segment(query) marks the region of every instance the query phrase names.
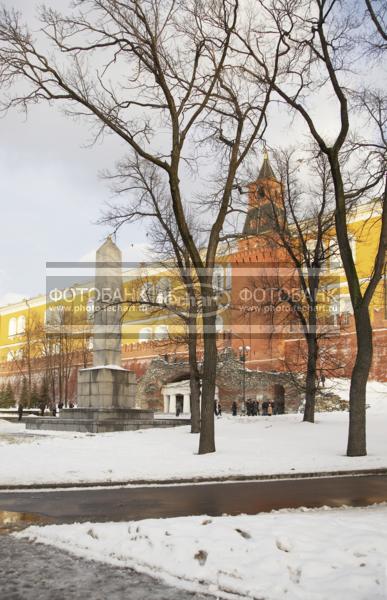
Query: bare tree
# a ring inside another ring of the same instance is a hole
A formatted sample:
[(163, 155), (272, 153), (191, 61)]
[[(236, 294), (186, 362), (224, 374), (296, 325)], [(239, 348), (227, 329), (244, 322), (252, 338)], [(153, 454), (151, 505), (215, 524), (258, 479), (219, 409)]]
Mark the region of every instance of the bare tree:
[(90, 355), (90, 346), (91, 330), (88, 315), (85, 319), (85, 311), (80, 310), (86, 308), (81, 304), (76, 304), (73, 300), (62, 305), (57, 304), (49, 305), (46, 314), (46, 322), (40, 326), (39, 344), (41, 349), (41, 357), (44, 367), (45, 377), (50, 386), (53, 403), (60, 402), (67, 407), (70, 397), (70, 383), (73, 372), (77, 365), (76, 359), (80, 357), (84, 367), (87, 366)]
[(299, 176), (300, 160), (294, 150), (277, 153), (277, 166), (282, 186), (280, 202), (270, 193), (268, 197), (272, 211), (271, 223), (274, 236), (270, 236), (271, 241), (279, 248), (284, 250), (291, 267), (287, 276), (279, 275), (276, 282), (270, 281), (271, 292), (276, 291), (274, 299), (277, 305), (284, 304), (290, 306), (290, 318), (294, 318), (299, 322), (307, 347), (307, 365), (306, 369), (304, 421), (314, 422), (315, 402), (318, 380), (319, 339), (324, 335), (324, 317), (327, 311), (326, 296), (322, 286), (327, 283), (324, 271), (335, 256), (336, 244), (331, 243), (330, 232), (334, 226), (333, 197), (333, 187), (327, 158), (316, 149), (308, 152), (304, 160), (308, 162), (310, 185), (301, 182)]
[[(386, 107), (385, 102), (376, 126), (370, 126), (368, 113), (354, 106), (351, 91), (366, 71), (357, 53), (359, 23), (351, 12), (353, 3), (336, 0), (271, 0), (258, 0), (257, 4), (264, 13), (260, 23), (251, 22), (246, 35), (238, 35), (249, 57), (245, 69), (250, 76), (257, 68), (257, 77), (261, 77), (264, 70), (266, 81), (271, 84), (277, 97), (288, 105), (302, 120), (323, 154), (328, 158), (335, 194), (335, 223), (338, 242), (353, 307), (357, 338), (357, 354), (351, 380), (350, 397), (350, 418), (347, 453), (349, 457), (366, 455), (366, 385), (372, 360), (372, 329), (369, 311), (370, 302), (382, 275), (387, 244), (387, 181), (385, 175), (386, 149), (381, 132), (381, 122), (384, 122)], [(351, 250), (347, 217), (347, 201), (364, 197), (368, 193), (381, 197), (381, 224), (378, 250), (375, 256), (372, 274), (366, 286), (362, 284)], [(326, 94), (335, 100), (335, 116), (336, 133), (327, 132), (324, 126), (326, 116), (311, 106)], [(356, 125), (361, 117), (363, 124), (363, 142), (354, 146), (350, 143), (355, 133)], [(276, 80), (273, 81), (268, 65), (274, 61), (279, 62)], [(278, 41), (281, 51), (272, 57), (269, 50)]]
[[(198, 453), (215, 452), (213, 404), (217, 355), (215, 333), (216, 302), (212, 284), (212, 273), (220, 235), (231, 200), (234, 181), (241, 164), (266, 127), (266, 111), (272, 88), (254, 79), (248, 86), (239, 76), (235, 64), (238, 58), (231, 52), (230, 43), (236, 29), (239, 15), (239, 0), (130, 0), (124, 3), (113, 0), (75, 0), (76, 14), (64, 16), (51, 9), (41, 9), (43, 32), (57, 54), (57, 59), (44, 52), (21, 22), (17, 13), (3, 9), (0, 20), (0, 80), (4, 95), (4, 108), (19, 107), (26, 109), (30, 103), (45, 101), (62, 103), (67, 113), (89, 119), (95, 125), (97, 137), (109, 131), (122, 140), (133, 155), (140, 157), (158, 169), (168, 185), (170, 202), (178, 231), (198, 279), (203, 303), (204, 350), (201, 433)], [(208, 231), (205, 253), (196, 244), (188, 223), (186, 207), (195, 197), (183, 192), (181, 181), (186, 163), (199, 144), (207, 147), (207, 162), (222, 174), (221, 183), (214, 195), (211, 213), (207, 214)], [(161, 125), (166, 133), (161, 140), (158, 131)], [(199, 134), (207, 128), (206, 136)]]
[(25, 378), (28, 398), (28, 406), (31, 396), (35, 360), (40, 356), (41, 350), (41, 324), (37, 314), (26, 303), (28, 308), (25, 320), (24, 330), (20, 334), (21, 338), (19, 347), (12, 351), (10, 356), (12, 364), (15, 368), (21, 378)]
[[(190, 372), (191, 414), (191, 433), (200, 433), (200, 376), (197, 355), (199, 301), (198, 294), (198, 283), (195, 277), (189, 254), (183, 245), (169, 200), (167, 188), (155, 167), (136, 157), (133, 161), (125, 160), (120, 162), (114, 175), (107, 172), (106, 176), (113, 184), (113, 188), (116, 194), (130, 196), (124, 205), (111, 205), (101, 221), (110, 224), (116, 233), (123, 225), (147, 219), (149, 226), (148, 238), (154, 259), (150, 266), (162, 271), (162, 275), (167, 273), (170, 280), (176, 288), (176, 279), (185, 289), (186, 301), (177, 305), (171, 298), (171, 294), (153, 294), (141, 299), (143, 304), (154, 310), (163, 310), (170, 315), (174, 315), (184, 323), (186, 331), (180, 336), (180, 340), (187, 343)], [(193, 237), (196, 237), (192, 217), (187, 217)], [(132, 305), (139, 302), (133, 299), (126, 304)]]
[[(256, 206), (247, 222), (247, 232), (230, 234), (227, 239), (234, 238), (242, 239), (247, 235), (255, 237), (267, 260), (259, 265), (259, 276), (249, 278), (249, 296), (257, 300), (255, 305), (237, 307), (243, 320), (248, 315), (250, 322), (253, 314), (264, 315), (269, 327), (271, 344), (297, 326), (306, 343), (306, 372), (305, 383), (295, 377), (296, 384), (305, 394), (304, 421), (314, 422), (315, 397), (318, 385), (319, 342), (330, 332), (328, 316), (332, 307), (328, 289), (336, 287), (337, 301), (339, 290), (337, 278), (327, 274), (328, 263), (336, 263), (338, 249), (332, 234), (334, 227), (334, 195), (328, 160), (317, 147), (301, 150), (293, 148), (274, 152), (275, 164), (279, 179), (272, 185), (259, 186), (253, 193), (258, 196), (252, 200)], [(330, 363), (329, 372), (333, 372), (333, 361), (328, 361), (326, 349), (324, 364)], [(298, 372), (301, 365), (297, 362)], [(292, 365), (286, 364), (291, 371)]]
[[(387, 50), (387, 10), (386, 3), (382, 0), (365, 0), (366, 8), (372, 22), (371, 35), (366, 38), (366, 43), (370, 48), (372, 54), (381, 55)], [(373, 34), (376, 28), (376, 36)]]

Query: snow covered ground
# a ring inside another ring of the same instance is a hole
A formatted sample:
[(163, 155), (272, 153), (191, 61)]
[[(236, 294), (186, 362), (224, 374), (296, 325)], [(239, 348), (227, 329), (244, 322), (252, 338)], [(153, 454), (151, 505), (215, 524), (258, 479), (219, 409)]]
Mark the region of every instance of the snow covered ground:
[[(368, 457), (351, 458), (345, 457), (348, 423), (348, 412), (318, 414), (315, 424), (302, 423), (300, 414), (266, 417), (237, 417), (225, 416), (216, 421), (216, 454), (197, 456), (198, 436), (189, 433), (189, 427), (145, 430), (104, 434), (90, 434), (59, 432), (26, 432), (25, 441), (22, 437), (22, 425), (0, 421), (0, 485), (100, 482), (159, 480), (175, 480), (199, 477), (220, 477), (234, 475), (256, 476), (279, 473), (315, 472), (387, 467), (387, 384), (370, 383), (368, 397)], [(344, 398), (348, 391), (348, 382), (339, 380), (333, 384)]]
[(387, 596), (387, 504), (365, 508), (309, 510), (305, 509), (280, 511), (252, 516), (223, 517), (213, 518), (203, 516), (116, 523), (33, 526), (15, 535), (58, 547), (83, 557), (123, 567), (129, 567), (163, 580), (167, 583), (184, 589), (210, 593), (216, 597), (228, 599), (247, 598), (271, 600), (385, 600)]

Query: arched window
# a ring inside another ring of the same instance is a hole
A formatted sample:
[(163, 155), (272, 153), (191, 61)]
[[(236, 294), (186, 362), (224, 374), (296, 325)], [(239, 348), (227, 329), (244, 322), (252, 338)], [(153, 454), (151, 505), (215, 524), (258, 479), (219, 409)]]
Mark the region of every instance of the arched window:
[(148, 341), (152, 339), (152, 328), (146, 327), (147, 328), (142, 328), (139, 332), (139, 342), (144, 342)]
[(58, 326), (64, 323), (64, 306), (60, 305), (56, 305), (48, 308), (45, 312), (45, 324), (48, 326)]
[[(328, 253), (330, 262), (330, 267), (332, 270), (342, 268), (343, 264), (337, 242), (332, 239), (329, 243), (328, 249)], [(357, 254), (356, 249), (357, 251), (356, 239), (353, 234), (350, 233), (348, 236), (354, 262), (356, 263)]]
[(159, 304), (166, 304), (169, 302), (170, 298), (171, 287), (169, 279), (163, 276), (156, 284), (156, 302)]
[(224, 291), (224, 270), (222, 266), (220, 265), (216, 265), (213, 270), (213, 286), (215, 290), (215, 293)]
[(232, 266), (231, 264), (227, 264), (226, 269), (226, 282), (225, 289), (230, 290), (232, 286)]
[(155, 339), (159, 340), (168, 339), (169, 332), (168, 327), (169, 326), (163, 325), (159, 325), (161, 326), (157, 326), (155, 330)]
[(356, 243), (356, 239), (353, 234), (350, 234), (349, 237), (349, 241), (351, 249), (354, 262), (356, 263), (356, 257), (357, 259), (356, 252), (357, 248)]
[(21, 316), (20, 315), (17, 321), (17, 332), (18, 334), (22, 334), (25, 333), (26, 325), (26, 320), (24, 315)]
[(338, 320), (340, 312), (340, 299), (334, 297), (330, 299), (329, 310), (331, 318), (331, 324), (335, 326), (339, 325), (338, 324)]
[(149, 303), (154, 301), (154, 287), (152, 283), (150, 282), (146, 282), (142, 287), (140, 293), (140, 301), (146, 303), (140, 306), (140, 310), (145, 311), (149, 310), (150, 305), (149, 304)]
[(346, 313), (353, 314), (353, 309), (351, 301), (349, 294), (345, 294), (347, 295), (340, 295), (339, 304), (341, 314)]
[(14, 336), (17, 334), (17, 319), (14, 317), (12, 317), (9, 321), (8, 329), (8, 333), (9, 337)]
[(329, 266), (330, 270), (334, 270), (338, 269), (342, 267), (342, 263), (340, 254), (337, 243), (335, 239), (331, 239), (328, 244), (327, 251), (328, 258), (329, 262)]
[(86, 307), (87, 319), (89, 320), (93, 320), (94, 318), (95, 306), (95, 302), (94, 298), (89, 298), (89, 301), (88, 299)]

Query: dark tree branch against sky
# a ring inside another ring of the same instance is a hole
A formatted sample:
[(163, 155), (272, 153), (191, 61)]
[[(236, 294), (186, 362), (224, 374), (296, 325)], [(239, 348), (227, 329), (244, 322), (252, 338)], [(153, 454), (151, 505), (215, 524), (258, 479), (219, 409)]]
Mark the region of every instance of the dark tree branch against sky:
[[(213, 411), (217, 354), (215, 330), (216, 298), (212, 285), (212, 273), (221, 232), (231, 202), (235, 179), (241, 166), (266, 129), (266, 114), (272, 86), (253, 80), (248, 86), (239, 78), (238, 56), (229, 49), (239, 18), (239, 0), (218, 0), (209, 6), (199, 0), (161, 2), (157, 0), (132, 0), (124, 4), (111, 0), (74, 1), (74, 12), (63, 15), (52, 9), (43, 7), (39, 12), (46, 44), (53, 47), (54, 55), (35, 40), (18, 12), (3, 10), (0, 22), (0, 78), (3, 90), (3, 111), (13, 108), (28, 109), (29, 105), (42, 102), (58, 102), (69, 116), (86, 120), (92, 125), (96, 141), (107, 132), (118, 138), (124, 145), (126, 153), (140, 158), (158, 169), (168, 188), (171, 207), (180, 237), (195, 270), (203, 299), (204, 350), (202, 400), (202, 417), (199, 453), (215, 451)], [(197, 160), (198, 148), (211, 160), (216, 174), (222, 173), (212, 192), (214, 199), (212, 211), (205, 216), (209, 225), (204, 256), (194, 239), (187, 217), (187, 205), (199, 200), (193, 194), (188, 199), (180, 183), (186, 163), (196, 161), (196, 170), (201, 168)], [(166, 132), (161, 139), (160, 128)], [(271, 77), (275, 79), (275, 65)]]
[[(36, 104), (29, 107), (27, 120), (23, 112), (11, 110), (5, 119), (0, 119), (0, 194), (7, 209), (7, 227), (3, 230), (0, 242), (2, 261), (0, 272), (0, 305), (45, 291), (45, 264), (46, 260), (91, 260), (96, 248), (109, 230), (96, 225), (104, 202), (110, 198), (110, 190), (99, 181), (98, 172), (111, 167), (122, 156), (122, 144), (114, 137), (109, 135), (99, 139), (91, 152), (88, 145), (92, 142), (92, 134), (87, 123), (81, 119), (69, 120), (57, 104)], [(270, 145), (275, 146), (288, 138), (291, 125), (291, 144), (303, 139), (304, 130), (303, 123), (291, 121), (283, 106), (272, 105), (268, 112), (274, 116), (269, 120), (265, 138)], [(145, 259), (147, 242), (144, 228), (131, 226), (118, 239), (126, 261)], [(20, 10), (34, 35), (47, 50), (48, 44), (43, 38), (37, 17), (40, 0), (2, 0), (5, 8)], [(335, 118), (330, 102), (322, 98), (318, 102), (319, 109), (324, 118), (324, 128), (330, 132)], [(68, 11), (71, 0), (56, 0), (51, 4), (57, 11)], [(187, 172), (182, 175), (182, 185), (188, 187), (196, 182)], [(253, 169), (257, 169), (261, 158), (260, 154), (252, 154), (250, 162)], [(28, 270), (24, 267), (28, 255)]]
[[(256, 68), (260, 79), (263, 69), (267, 81), (272, 83), (275, 95), (286, 103), (293, 112), (305, 122), (311, 137), (328, 159), (335, 193), (335, 218), (336, 232), (355, 317), (357, 337), (357, 356), (352, 374), (350, 396), (350, 423), (347, 453), (351, 456), (366, 455), (366, 385), (372, 361), (372, 329), (369, 311), (370, 300), (382, 275), (387, 244), (387, 197), (385, 129), (387, 106), (385, 98), (376, 85), (374, 90), (361, 93), (368, 66), (365, 56), (369, 49), (364, 43), (370, 18), (360, 21), (354, 7), (359, 4), (349, 0), (341, 2), (337, 0), (296, 0), (287, 2), (258, 0), (266, 19), (261, 22), (251, 21), (247, 36), (239, 35), (249, 59), (245, 67), (248, 74), (253, 76)], [(350, 245), (347, 212), (349, 198), (365, 198), (369, 192), (381, 199), (381, 225), (378, 251), (375, 257), (372, 275), (365, 286), (359, 276)], [(330, 96), (336, 104), (335, 135), (325, 135), (324, 120), (313, 101), (322, 94)], [(369, 105), (370, 94), (381, 99), (379, 110), (370, 114)], [(272, 81), (268, 65), (279, 60), (276, 81)], [(277, 41), (280, 51), (270, 58), (269, 50)], [(266, 34), (262, 36), (262, 26)]]
[[(179, 240), (195, 272), (203, 301), (204, 351), (200, 453), (215, 452), (213, 409), (217, 352), (215, 335), (216, 295), (211, 280), (219, 242), (225, 234), (226, 218), (232, 213), (236, 189), (249, 161), (254, 161), (267, 139), (275, 114), (287, 114), (290, 133), (314, 141), (328, 160), (335, 194), (335, 221), (338, 243), (349, 288), (356, 323), (358, 350), (351, 386), (348, 455), (366, 454), (365, 417), (365, 389), (372, 358), (372, 331), (368, 306), (383, 269), (387, 236), (385, 119), (386, 107), (380, 75), (380, 57), (384, 50), (385, 16), (382, 3), (347, 0), (256, 0), (248, 11), (244, 0), (76, 0), (62, 12), (46, 6), (39, 9), (38, 22), (24, 17), (13, 8), (3, 8), (0, 14), (0, 64), (1, 106), (5, 115), (14, 109), (27, 113), (31, 108), (56, 106), (68, 117), (88, 127), (91, 146), (112, 139), (117, 158), (140, 159), (155, 169), (168, 191), (169, 213), (173, 216)], [(381, 197), (381, 236), (370, 279), (365, 287), (360, 280), (350, 246), (347, 218), (348, 204), (373, 196)], [(377, 48), (367, 43), (370, 30), (381, 41)], [(198, 216), (193, 232), (189, 218), (193, 207)], [(60, 146), (55, 127), (48, 135)], [(375, 65), (373, 78), (369, 73), (369, 56)], [(47, 213), (41, 213), (42, 222), (46, 223)], [(43, 119), (41, 129), (48, 133)], [(112, 158), (104, 153), (105, 163)]]

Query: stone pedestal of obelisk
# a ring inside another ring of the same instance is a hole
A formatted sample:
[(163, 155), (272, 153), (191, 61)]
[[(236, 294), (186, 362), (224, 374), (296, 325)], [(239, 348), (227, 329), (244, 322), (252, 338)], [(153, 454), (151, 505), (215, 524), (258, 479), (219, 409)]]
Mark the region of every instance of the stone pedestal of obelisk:
[(110, 236), (96, 252), (96, 271), (94, 289), (96, 295), (94, 307), (93, 350), (93, 367), (80, 370), (78, 378), (78, 409), (84, 408), (107, 409), (126, 409), (135, 407), (136, 378), (134, 373), (121, 367), (121, 326), (123, 291), (122, 280), (122, 261), (121, 252)]
[(35, 417), (25, 424), (28, 429), (37, 430), (41, 429), (89, 432), (96, 433), (101, 432), (124, 431), (153, 427), (165, 427), (178, 424), (186, 424), (185, 420), (154, 419), (154, 410), (135, 409), (136, 387), (136, 374), (121, 367), (121, 306), (122, 295), (121, 252), (110, 237), (98, 250), (96, 256), (96, 271), (94, 288), (96, 292), (93, 335), (93, 367), (79, 370), (77, 394), (78, 408), (60, 410), (60, 417)]

